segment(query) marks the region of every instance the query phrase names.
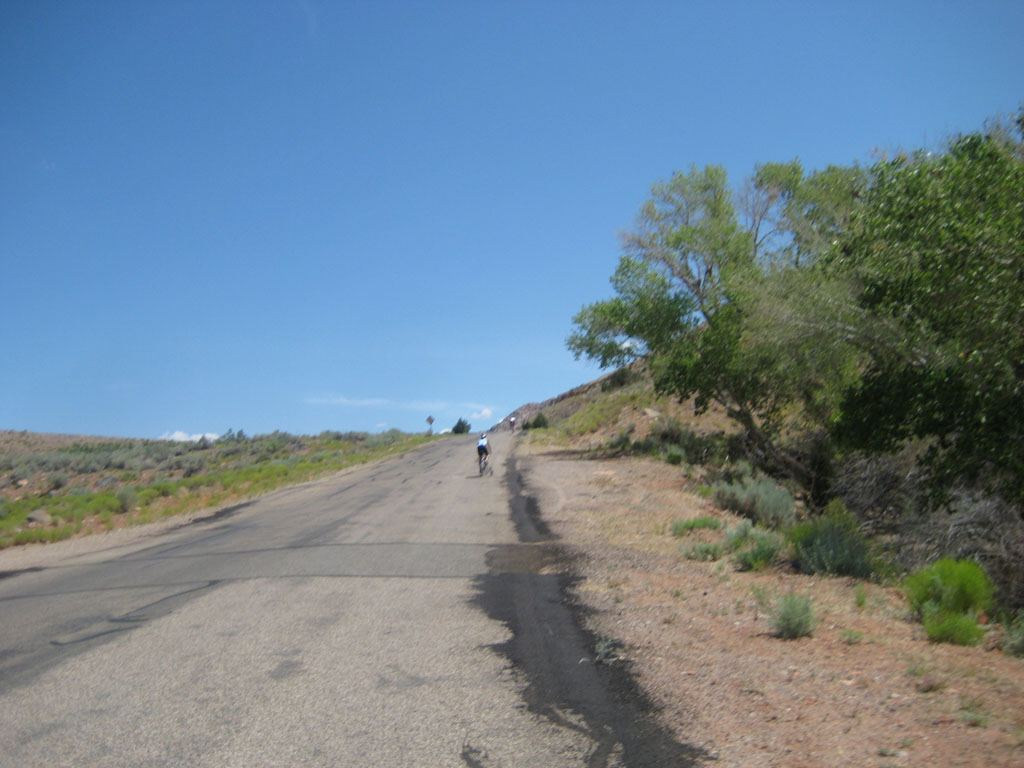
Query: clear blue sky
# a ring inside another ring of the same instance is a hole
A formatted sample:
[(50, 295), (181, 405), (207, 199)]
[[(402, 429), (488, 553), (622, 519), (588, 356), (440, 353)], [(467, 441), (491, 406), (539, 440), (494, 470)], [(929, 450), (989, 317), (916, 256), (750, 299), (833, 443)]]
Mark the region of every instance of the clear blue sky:
[(0, 429), (143, 437), (224, 432), (425, 429), (428, 414), (444, 429), (461, 417), (486, 428), (523, 403), (545, 399), (600, 375), (594, 365), (575, 361), (563, 344), (580, 306), (609, 296), (620, 241), (653, 183), (691, 165), (722, 164), (738, 186), (759, 162), (801, 159), (807, 169), (870, 160), (873, 151), (932, 147), (1024, 103), (1024, 2), (715, 2), (276, 0), (148, 2), (5, 0), (0, 10)]

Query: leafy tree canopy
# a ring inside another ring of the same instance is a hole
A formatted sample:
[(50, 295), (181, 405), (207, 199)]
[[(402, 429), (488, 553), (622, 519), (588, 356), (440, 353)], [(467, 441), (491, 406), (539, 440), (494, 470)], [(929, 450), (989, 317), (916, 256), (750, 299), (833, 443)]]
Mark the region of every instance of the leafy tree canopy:
[(991, 479), (1012, 496), (1024, 498), (1024, 454), (1019, 450), (1024, 438), (1024, 145), (1003, 130), (960, 136), (943, 154), (918, 153), (877, 164), (865, 199), (827, 259), (830, 271), (856, 281), (855, 303), (888, 333), (876, 334), (876, 343), (864, 346), (871, 356), (860, 380), (848, 390), (836, 424), (836, 434), (848, 445), (885, 450), (908, 438), (932, 438), (930, 464), (947, 483), (960, 476), (972, 481)]

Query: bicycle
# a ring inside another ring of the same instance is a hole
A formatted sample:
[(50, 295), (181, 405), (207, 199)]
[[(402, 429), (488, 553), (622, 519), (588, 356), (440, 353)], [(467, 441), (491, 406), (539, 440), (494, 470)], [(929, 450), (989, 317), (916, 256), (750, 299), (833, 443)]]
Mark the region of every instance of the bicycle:
[(488, 456), (485, 452), (485, 454), (481, 454), (478, 458), (479, 472), (480, 476), (484, 475), (487, 469), (488, 463)]

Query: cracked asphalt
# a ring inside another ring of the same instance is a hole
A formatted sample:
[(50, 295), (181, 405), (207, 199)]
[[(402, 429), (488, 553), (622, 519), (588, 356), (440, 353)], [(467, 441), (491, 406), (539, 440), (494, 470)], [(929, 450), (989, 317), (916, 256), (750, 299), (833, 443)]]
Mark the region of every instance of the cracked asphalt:
[[(638, 751), (635, 742), (657, 736), (638, 709), (615, 710), (598, 669), (563, 683), (582, 692), (583, 702), (531, 679), (530, 658), (563, 659), (549, 649), (554, 636), (577, 667), (587, 668), (586, 636), (578, 632), (551, 576), (531, 583), (531, 572), (551, 560), (532, 552), (515, 505), (518, 492), (502, 474), (478, 477), (473, 440), (453, 437), (390, 460), (284, 490), (163, 533), (30, 565), (8, 570), (0, 554), (0, 766), (483, 766), (629, 766), (690, 764), (685, 751), (662, 739), (657, 754)], [(498, 467), (514, 469), (507, 432), (493, 435)], [(524, 617), (540, 622), (522, 641)]]

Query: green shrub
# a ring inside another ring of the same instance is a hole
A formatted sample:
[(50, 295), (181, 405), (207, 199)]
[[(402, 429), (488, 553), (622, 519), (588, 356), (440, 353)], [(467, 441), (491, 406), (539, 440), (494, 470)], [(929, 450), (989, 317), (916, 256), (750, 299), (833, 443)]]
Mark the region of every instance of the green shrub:
[(130, 487), (122, 487), (116, 492), (116, 497), (120, 507), (120, 512), (125, 513), (131, 511), (136, 505), (138, 501), (136, 490)]
[(852, 629), (842, 630), (840, 637), (841, 640), (848, 645), (855, 645), (860, 643), (863, 639), (863, 633), (857, 630)]
[(542, 412), (538, 412), (534, 418), (529, 423), (529, 428), (534, 429), (541, 429), (549, 427), (549, 423), (547, 418)]
[(1019, 657), (1024, 656), (1024, 611), (1021, 611), (1015, 620), (1007, 623), (1006, 630), (1006, 637), (1002, 645), (1003, 651)]
[(714, 543), (700, 542), (682, 553), (686, 559), (692, 560), (709, 561), (717, 561), (722, 557), (723, 553), (721, 545)]
[(630, 450), (632, 445), (631, 436), (634, 427), (631, 426), (624, 430), (620, 431), (618, 435), (610, 441), (609, 446), (610, 449), (617, 452), (626, 452)]
[(855, 592), (855, 603), (858, 609), (862, 609), (866, 606), (867, 598), (867, 594), (865, 586), (860, 583), (856, 585)]
[(751, 547), (738, 553), (735, 557), (736, 562), (740, 569), (745, 571), (758, 570), (771, 566), (776, 560), (783, 546), (784, 540), (779, 534), (762, 531), (753, 531), (749, 538), (752, 543)]
[(986, 631), (978, 625), (974, 617), (966, 613), (934, 613), (924, 617), (923, 626), (930, 640), (937, 642), (943, 642), (966, 646), (975, 646), (984, 638)]
[(724, 453), (721, 437), (699, 436), (681, 424), (677, 419), (661, 418), (652, 424), (650, 433), (643, 439), (635, 443), (633, 447), (636, 452), (652, 455), (660, 455), (671, 464), (680, 464), (684, 462), (695, 465), (703, 465)]
[(979, 612), (990, 610), (993, 604), (993, 585), (983, 570), (974, 561), (946, 558), (911, 574), (904, 580), (902, 587), (916, 616), (920, 618), (930, 639), (936, 642), (946, 642), (962, 645), (975, 645), (985, 636), (985, 630), (978, 626), (976, 619)]
[(716, 483), (713, 487), (713, 500), (719, 507), (733, 511), (758, 523), (767, 528), (778, 529), (787, 527), (794, 522), (794, 500), (790, 493), (784, 488), (768, 478), (756, 478), (746, 477), (738, 481)]
[(602, 392), (606, 392), (621, 388), (641, 379), (641, 375), (628, 366), (624, 366), (606, 377), (601, 383), (600, 387)]
[(470, 423), (463, 418), (459, 418), (452, 429), (452, 434), (468, 434), (471, 428)]
[(813, 632), (815, 624), (812, 601), (810, 597), (790, 593), (779, 598), (776, 602), (772, 617), (772, 626), (776, 636), (786, 639), (793, 639), (804, 636), (810, 636)]
[(161, 495), (158, 490), (151, 488), (147, 488), (137, 493), (137, 498), (138, 504), (142, 507), (148, 507), (155, 499), (160, 497)]
[(813, 574), (821, 573), (862, 578), (870, 576), (873, 570), (869, 545), (852, 514), (848, 512), (841, 501), (835, 500), (827, 508), (824, 515), (791, 528), (788, 535), (793, 547), (797, 567), (805, 573)]
[(718, 518), (707, 516), (698, 518), (686, 520), (678, 520), (673, 522), (671, 528), (671, 532), (673, 536), (680, 537), (691, 531), (700, 529), (717, 530), (721, 528), (722, 524)]
[(734, 552), (746, 543), (750, 539), (753, 529), (753, 523), (749, 520), (743, 520), (734, 528), (727, 532), (726, 537), (726, 549), (730, 552)]
[(930, 566), (919, 570), (907, 576), (902, 585), (911, 607), (917, 617), (936, 614), (974, 614), (980, 611), (988, 611), (992, 608), (994, 589), (988, 577), (978, 564), (972, 561), (944, 558)]
[(90, 514), (98, 515), (102, 515), (106, 513), (116, 513), (121, 511), (121, 505), (118, 499), (111, 493), (102, 493), (94, 495), (88, 503), (88, 510)]

